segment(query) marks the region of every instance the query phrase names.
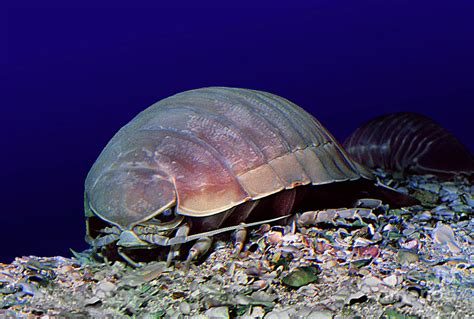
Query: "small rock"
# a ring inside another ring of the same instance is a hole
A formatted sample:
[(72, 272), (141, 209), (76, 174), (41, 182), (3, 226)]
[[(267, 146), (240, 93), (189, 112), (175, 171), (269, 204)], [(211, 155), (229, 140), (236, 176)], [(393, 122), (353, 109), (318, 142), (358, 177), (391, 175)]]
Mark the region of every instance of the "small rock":
[(263, 318), (265, 314), (265, 311), (263, 307), (257, 306), (258, 307), (253, 307), (252, 311), (250, 315), (250, 318)]
[(418, 254), (417, 253), (410, 250), (400, 249), (397, 254), (397, 259), (400, 264), (405, 265), (413, 263), (418, 262), (419, 258)]
[(294, 317), (298, 318), (319, 319), (331, 319), (333, 318), (333, 314), (329, 311), (325, 311), (316, 309), (312, 309), (308, 306), (304, 306), (298, 310)]
[(333, 314), (332, 313), (328, 311), (323, 311), (318, 310), (314, 311), (311, 311), (306, 318), (311, 319), (331, 319), (333, 318)]
[(221, 307), (217, 307), (211, 308), (205, 311), (205, 315), (210, 318), (215, 319), (220, 319), (229, 318), (229, 313), (228, 308), (227, 306), (223, 306)]
[(359, 291), (354, 293), (353, 293), (346, 297), (345, 302), (346, 305), (350, 305), (356, 303), (362, 303), (366, 301), (367, 299), (367, 294), (361, 291)]
[(264, 319), (290, 319), (292, 314), (296, 313), (295, 309), (289, 308), (290, 309), (278, 310), (274, 310), (270, 312), (265, 315)]
[(258, 302), (266, 303), (270, 303), (276, 299), (277, 297), (268, 293), (264, 291), (255, 291), (257, 292), (253, 292), (250, 296), (251, 297), (253, 301)]
[(473, 207), (474, 209), (474, 199), (472, 195), (467, 193), (462, 194), (461, 196), (465, 203), (471, 207)]
[(318, 276), (317, 276), (320, 272), (319, 267), (302, 267), (291, 272), (282, 279), (282, 283), (289, 287), (296, 288), (306, 285), (317, 280)]
[(387, 285), (391, 287), (395, 287), (397, 285), (398, 281), (398, 277), (395, 275), (391, 275), (383, 279), (383, 282)]
[(252, 283), (251, 288), (254, 290), (259, 290), (264, 289), (268, 287), (268, 282), (265, 280), (257, 280)]
[(236, 271), (233, 277), (233, 281), (238, 284), (243, 285), (245, 285), (248, 281), (248, 277), (246, 273), (244, 271), (240, 270), (238, 271)]
[(188, 302), (183, 301), (185, 302), (183, 302), (179, 305), (179, 309), (182, 314), (184, 315), (188, 315), (191, 311), (191, 307)]
[(450, 251), (454, 254), (458, 254), (462, 251), (461, 250), (458, 245), (455, 241), (453, 229), (448, 225), (438, 222), (437, 226), (433, 231), (433, 237), (436, 242), (443, 245), (447, 245)]
[(95, 296), (92, 297), (85, 300), (84, 301), (85, 305), (93, 305), (97, 304), (101, 302), (100, 298), (99, 298)]
[(367, 286), (371, 287), (375, 287), (379, 286), (382, 282), (379, 278), (372, 276), (367, 276), (369, 277), (365, 278), (364, 282)]
[(267, 233), (267, 242), (270, 244), (277, 244), (281, 242), (283, 238), (283, 234), (281, 232), (277, 231), (271, 231)]
[(98, 284), (98, 289), (99, 289), (105, 292), (111, 292), (115, 290), (116, 289), (116, 285), (109, 281), (103, 281)]

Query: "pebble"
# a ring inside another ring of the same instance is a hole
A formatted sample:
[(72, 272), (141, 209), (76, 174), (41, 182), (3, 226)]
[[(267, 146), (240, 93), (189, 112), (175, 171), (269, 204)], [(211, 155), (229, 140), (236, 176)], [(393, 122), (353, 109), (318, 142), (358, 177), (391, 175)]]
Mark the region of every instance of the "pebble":
[(257, 280), (252, 283), (251, 288), (254, 290), (259, 290), (264, 289), (268, 287), (268, 282), (265, 280)]
[(319, 319), (329, 319), (333, 318), (333, 314), (329, 311), (325, 311), (313, 309), (310, 307), (304, 306), (296, 312), (292, 317), (298, 318)]
[(281, 232), (275, 231), (269, 231), (271, 232), (267, 233), (267, 242), (270, 244), (276, 244), (280, 243), (283, 239), (283, 235)]
[(368, 276), (364, 281), (365, 285), (369, 286), (370, 287), (375, 287), (379, 286), (382, 282), (379, 278), (372, 276)]
[(296, 312), (295, 310), (290, 308), (291, 309), (279, 310), (274, 310), (270, 312), (265, 315), (264, 319), (289, 319), (291, 318), (290, 315), (295, 313)]
[[(341, 210), (335, 209), (309, 214), (312, 220), (327, 221), (314, 227), (303, 227), (295, 233), (282, 226), (267, 227), (265, 231), (252, 230), (249, 234), (249, 246), (253, 241), (255, 250), (247, 250), (238, 258), (230, 258), (229, 241), (219, 241), (215, 250), (205, 259), (195, 264), (186, 272), (180, 267), (164, 269), (155, 265), (150, 277), (149, 266), (137, 271), (125, 269), (121, 263), (82, 266), (65, 258), (52, 263), (50, 258), (22, 257), (11, 265), (4, 265), (0, 277), (0, 307), (32, 310), (25, 302), (34, 300), (34, 313), (43, 315), (54, 313), (50, 306), (58, 302), (58, 309), (74, 309), (91, 317), (124, 309), (131, 314), (151, 318), (157, 315), (172, 318), (228, 318), (244, 311), (240, 319), (261, 318), (343, 318), (343, 312), (347, 317), (378, 318), (388, 306), (396, 309), (405, 305), (403, 312), (423, 318), (443, 317), (440, 309), (447, 306), (444, 293), (435, 303), (429, 300), (433, 285), (448, 290), (453, 285), (463, 293), (464, 298), (457, 294), (449, 299), (464, 318), (469, 308), (466, 286), (472, 287), (472, 253), (474, 221), (472, 211), (473, 198), (469, 191), (474, 189), (462, 181), (445, 185), (433, 178), (421, 177), (410, 177), (421, 191), (417, 196), (429, 195), (425, 205), (393, 210), (381, 207), (373, 212), (369, 210)], [(296, 289), (282, 286), (282, 280), (288, 273), (298, 269), (319, 266), (322, 270), (315, 280)], [(127, 276), (134, 274), (136, 282), (131, 283)], [(20, 285), (19, 277), (32, 286)], [(395, 181), (394, 185), (407, 185), (402, 181)], [(76, 292), (74, 298), (69, 297), (72, 289)], [(50, 270), (56, 274), (57, 278), (48, 275)], [(0, 319), (5, 312), (0, 309)], [(409, 186), (410, 194), (415, 190)], [(439, 196), (443, 187), (443, 197)], [(454, 255), (460, 248), (459, 255)]]
[(383, 279), (383, 282), (387, 285), (391, 287), (395, 287), (397, 285), (398, 281), (398, 279), (396, 275), (391, 275)]
[[(251, 312), (249, 312), (239, 317), (239, 319), (246, 319), (263, 318), (265, 315), (265, 311), (263, 307), (257, 306), (251, 308)], [(250, 308), (249, 309), (250, 311)]]
[(307, 317), (305, 318), (312, 319), (330, 319), (334, 317), (332, 313), (329, 311), (321, 311), (317, 310), (315, 311), (311, 311)]
[(33, 296), (35, 294), (35, 290), (36, 290), (34, 286), (33, 285), (28, 283), (23, 282), (18, 284), (21, 288), (22, 292), (28, 295)]
[(450, 250), (453, 254), (458, 254), (462, 251), (461, 250), (458, 245), (455, 241), (453, 229), (448, 225), (440, 223), (438, 223), (436, 228), (433, 231), (433, 236), (434, 240), (440, 244), (445, 245), (447, 245)]
[(439, 193), (440, 189), (440, 185), (439, 184), (429, 183), (425, 183), (427, 184), (423, 184), (419, 185), (419, 188), (433, 193)]
[(469, 206), (474, 208), (474, 199), (472, 195), (470, 194), (465, 193), (461, 195), (462, 198), (467, 205), (469, 205)]
[(180, 312), (184, 315), (188, 315), (191, 311), (191, 307), (188, 302), (183, 301), (185, 302), (180, 303), (179, 308)]
[(431, 212), (429, 211), (425, 211), (421, 213), (414, 216), (414, 219), (418, 221), (427, 221), (431, 220), (432, 216)]
[(208, 317), (214, 319), (224, 319), (229, 318), (229, 311), (227, 306), (223, 306), (221, 307), (214, 307), (207, 310), (206, 310), (204, 314)]
[(111, 292), (115, 290), (116, 289), (116, 285), (109, 281), (103, 281), (98, 284), (98, 289), (99, 289), (105, 292)]
[(233, 277), (233, 281), (238, 284), (243, 285), (245, 285), (248, 281), (248, 277), (246, 273), (244, 271), (240, 270), (238, 271), (236, 271)]

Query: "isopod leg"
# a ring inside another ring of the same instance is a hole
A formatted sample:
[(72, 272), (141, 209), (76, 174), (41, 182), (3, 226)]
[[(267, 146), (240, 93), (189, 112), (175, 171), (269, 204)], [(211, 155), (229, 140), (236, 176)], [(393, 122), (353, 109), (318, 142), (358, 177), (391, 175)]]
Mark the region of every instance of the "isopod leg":
[(234, 248), (235, 246), (233, 254), (234, 256), (238, 256), (239, 254), (242, 250), (244, 246), (245, 241), (247, 237), (247, 229), (243, 227), (241, 228), (236, 230), (234, 236), (235, 241)]
[(257, 206), (260, 200), (255, 200), (242, 205), (238, 208), (232, 211), (229, 215), (228, 220), (236, 223), (240, 223), (240, 227), (237, 228), (234, 233), (234, 250), (233, 255), (236, 256), (241, 252), (244, 246), (247, 235), (247, 229), (245, 228), (243, 223)]
[(167, 257), (166, 266), (168, 267), (171, 265), (172, 259), (178, 255), (181, 245), (182, 242), (185, 242), (190, 230), (190, 225), (186, 223), (181, 226), (178, 229), (174, 238), (176, 241), (181, 242), (170, 246), (170, 249)]
[(295, 234), (297, 230), (298, 220), (298, 219), (297, 215), (291, 215), (288, 220), (288, 224), (289, 224), (291, 228), (290, 227), (290, 232), (291, 234)]
[(117, 251), (120, 256), (128, 263), (134, 267), (137, 268), (141, 267), (141, 265), (130, 258), (122, 249), (122, 247), (118, 247)]
[(208, 251), (211, 246), (212, 242), (212, 237), (204, 237), (197, 240), (197, 241), (191, 248), (185, 263), (185, 269), (189, 269), (190, 263), (194, 260)]

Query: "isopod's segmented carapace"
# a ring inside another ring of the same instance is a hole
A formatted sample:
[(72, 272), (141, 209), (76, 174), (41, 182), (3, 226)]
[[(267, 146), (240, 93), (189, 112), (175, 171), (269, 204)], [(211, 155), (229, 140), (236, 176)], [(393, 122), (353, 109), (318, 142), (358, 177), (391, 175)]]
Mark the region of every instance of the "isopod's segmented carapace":
[(456, 137), (430, 118), (420, 114), (407, 112), (389, 114), (374, 118), (361, 126), (344, 141), (344, 147), (354, 160), (370, 168), (382, 168), (395, 171), (422, 174), (433, 174), (443, 176), (451, 176), (457, 174), (464, 174), (472, 176), (474, 172), (474, 158), (472, 154)]
[[(163, 246), (175, 246), (187, 241), (195, 234), (238, 224), (277, 218), (292, 213), (296, 207), (313, 207), (346, 204), (368, 193), (383, 197), (381, 187), (374, 186), (371, 173), (351, 159), (330, 134), (315, 118), (301, 108), (281, 97), (261, 91), (220, 87), (211, 87), (183, 92), (160, 101), (140, 113), (114, 136), (104, 149), (88, 174), (85, 185), (87, 228), (87, 241), (96, 248), (106, 248), (114, 245), (124, 249), (151, 248)], [(403, 203), (403, 195), (392, 192)]]

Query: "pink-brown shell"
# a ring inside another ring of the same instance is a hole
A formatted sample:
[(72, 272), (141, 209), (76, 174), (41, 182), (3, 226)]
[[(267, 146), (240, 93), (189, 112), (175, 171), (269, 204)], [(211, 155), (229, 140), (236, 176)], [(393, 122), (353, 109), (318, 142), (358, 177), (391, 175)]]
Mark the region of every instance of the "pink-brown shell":
[(473, 176), (474, 170), (474, 158), (470, 151), (452, 134), (440, 125), (424, 115), (408, 112), (399, 112), (376, 117), (364, 124), (348, 137), (344, 143), (344, 147), (354, 160), (370, 168), (383, 168), (394, 171), (424, 174), (431, 174), (446, 176), (462, 173)]
[(169, 207), (176, 206), (176, 212), (181, 215), (203, 217), (223, 212), (242, 203), (260, 198), (302, 185), (318, 185), (342, 181), (357, 180), (364, 177), (371, 178), (371, 174), (349, 158), (345, 152), (326, 129), (312, 116), (299, 107), (285, 99), (269, 93), (244, 89), (213, 87), (183, 92), (160, 101), (143, 111), (117, 133), (103, 150), (87, 177), (85, 187), (86, 199), (92, 211), (103, 219), (122, 228), (129, 228), (156, 215)]

